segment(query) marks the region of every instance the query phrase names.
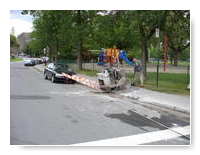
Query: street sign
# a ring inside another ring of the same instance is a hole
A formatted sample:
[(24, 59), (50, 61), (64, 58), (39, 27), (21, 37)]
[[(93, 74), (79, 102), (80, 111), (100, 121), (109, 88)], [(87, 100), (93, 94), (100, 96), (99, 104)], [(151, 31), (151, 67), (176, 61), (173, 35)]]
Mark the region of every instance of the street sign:
[(159, 28), (156, 28), (155, 33), (156, 38), (159, 38)]

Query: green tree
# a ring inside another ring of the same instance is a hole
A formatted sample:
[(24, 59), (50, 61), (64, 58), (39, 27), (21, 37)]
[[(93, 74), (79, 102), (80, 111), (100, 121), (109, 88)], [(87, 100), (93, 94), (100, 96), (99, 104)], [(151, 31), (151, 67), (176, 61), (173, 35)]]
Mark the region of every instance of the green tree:
[[(92, 32), (93, 17), (94, 19), (97, 11), (89, 10), (73, 10), (72, 13), (72, 29), (74, 41), (75, 42), (77, 43), (77, 62), (79, 70), (82, 70), (82, 66), (83, 52), (85, 47), (83, 46), (87, 46), (88, 39), (89, 40), (91, 40)], [(91, 44), (93, 43), (91, 42), (90, 42)]]
[(17, 42), (17, 38), (15, 36), (11, 35), (10, 36), (10, 47), (19, 47), (19, 43)]
[(152, 36), (154, 36), (156, 28), (160, 28), (161, 34), (169, 36), (169, 47), (174, 51), (179, 51), (177, 52), (173, 52), (172, 56), (176, 57), (176, 53), (180, 54), (188, 47), (187, 43), (189, 42), (188, 33), (181, 33), (185, 30), (188, 30), (188, 11), (169, 11), (143, 10), (145, 11), (137, 10), (110, 10), (112, 11), (104, 10), (36, 10), (30, 11), (25, 10), (21, 13), (26, 14), (28, 13), (34, 16), (34, 30), (31, 35), (33, 41), (30, 43), (30, 47), (34, 52), (38, 51), (42, 52), (44, 48), (48, 46), (50, 50), (50, 58), (57, 62), (57, 58), (73, 59), (77, 59), (79, 69), (82, 69), (82, 61), (84, 53), (89, 49), (99, 49), (102, 47), (107, 48), (115, 45), (119, 48), (127, 51), (129, 57), (138, 56), (139, 52), (142, 60), (143, 70), (144, 77), (146, 74), (146, 64), (148, 60), (148, 50), (151, 50), (152, 55), (159, 57), (162, 52), (157, 50), (157, 46), (162, 40), (162, 36), (159, 40)]
[(57, 61), (59, 45), (59, 36), (58, 31), (60, 24), (59, 26), (60, 16), (59, 11), (53, 10), (42, 10), (37, 11), (31, 10), (26, 10), (22, 11), (22, 14), (31, 14), (34, 18), (33, 24), (34, 30), (31, 36), (34, 41), (31, 43), (34, 43), (36, 39), (41, 52), (43, 49), (44, 48), (48, 46), (50, 49), (50, 59), (55, 61), (55, 62)]
[(41, 46), (43, 43), (43, 48), (47, 46), (50, 48), (50, 58), (53, 58), (56, 62), (60, 54), (61, 57), (68, 57), (73, 56), (76, 52), (77, 50), (78, 63), (79, 69), (82, 69), (82, 60), (84, 48), (84, 46), (88, 46), (88, 40), (91, 40), (91, 22), (94, 15), (96, 11), (76, 10), (61, 10), (63, 11), (55, 10), (30, 11), (29, 11), (24, 10), (23, 14), (31, 13), (34, 17), (34, 23), (33, 21), (34, 27), (33, 38), (41, 43)]
[(173, 11), (169, 11), (169, 13), (167, 17), (167, 20), (165, 28), (165, 32), (169, 39), (168, 41), (170, 49), (173, 51), (174, 62), (174, 66), (178, 66), (178, 60), (185, 49), (187, 49), (190, 45), (190, 11), (186, 10), (171, 10)]
[(146, 66), (148, 59), (148, 48), (149, 48), (152, 37), (155, 33), (155, 29), (158, 28), (162, 29), (164, 26), (166, 21), (166, 17), (167, 11), (145, 10), (139, 10), (137, 11), (125, 11), (127, 12), (126, 15), (127, 21), (129, 21), (130, 22), (129, 27), (132, 32), (131, 34), (130, 32), (130, 37), (135, 38), (132, 43), (133, 45), (137, 47), (139, 46), (141, 50), (141, 57), (143, 69), (143, 74), (145, 79), (146, 77)]

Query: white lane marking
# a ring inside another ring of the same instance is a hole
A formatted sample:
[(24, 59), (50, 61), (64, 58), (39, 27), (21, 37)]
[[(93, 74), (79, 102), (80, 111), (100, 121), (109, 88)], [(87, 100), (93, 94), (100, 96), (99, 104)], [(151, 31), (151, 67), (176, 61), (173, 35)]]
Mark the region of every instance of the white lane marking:
[[(81, 143), (72, 145), (70, 146), (133, 146), (148, 143), (154, 142), (162, 140), (165, 140), (173, 138), (180, 137), (181, 135), (168, 129), (166, 130), (157, 131), (145, 133), (136, 135), (123, 137), (110, 139), (103, 140), (90, 142), (85, 143)], [(190, 135), (190, 126), (186, 126), (184, 127), (175, 127), (170, 129), (172, 129), (184, 135)]]

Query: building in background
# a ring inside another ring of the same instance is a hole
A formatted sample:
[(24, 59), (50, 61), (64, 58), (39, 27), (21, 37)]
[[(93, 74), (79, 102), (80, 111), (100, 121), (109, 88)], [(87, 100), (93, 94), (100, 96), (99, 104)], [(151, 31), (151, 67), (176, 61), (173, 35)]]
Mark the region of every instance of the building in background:
[(16, 38), (18, 38), (19, 46), (19, 50), (21, 51), (26, 48), (27, 44), (30, 40), (30, 33), (22, 33)]
[(18, 57), (19, 49), (19, 45), (16, 37), (15, 36), (15, 31), (14, 27), (12, 27), (10, 33), (10, 57), (13, 58)]
[(10, 34), (14, 36), (15, 36), (15, 30), (13, 26), (11, 29), (11, 30)]

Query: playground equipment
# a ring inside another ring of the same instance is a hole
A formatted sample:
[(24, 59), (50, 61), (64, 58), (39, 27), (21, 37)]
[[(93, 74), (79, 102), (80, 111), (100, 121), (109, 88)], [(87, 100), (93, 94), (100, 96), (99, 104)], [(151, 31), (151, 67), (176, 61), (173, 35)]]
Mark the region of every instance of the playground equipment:
[[(114, 48), (104, 49), (102, 47), (102, 51), (99, 55), (98, 53), (98, 63), (96, 64), (101, 65), (102, 65), (102, 66), (106, 64), (107, 62), (108, 64), (109, 62), (110, 66), (114, 66), (112, 65), (115, 64), (119, 65), (119, 63), (122, 59), (123, 60), (127, 63), (132, 66), (134, 66), (134, 64), (128, 59), (126, 54), (125, 51)], [(119, 66), (118, 67), (119, 69)]]
[[(63, 73), (61, 74), (67, 77), (90, 87), (94, 89), (98, 90), (98, 92), (111, 92), (114, 90), (120, 90), (126, 88), (130, 86), (130, 81), (125, 77), (125, 73), (123, 69), (120, 69), (120, 59), (125, 61), (127, 63), (132, 66), (136, 66), (127, 58), (125, 51), (114, 48), (104, 49), (102, 48), (101, 52), (102, 53), (98, 54), (98, 65), (104, 66), (105, 68), (100, 72), (102, 73), (97, 73), (98, 78), (98, 82), (95, 82), (76, 75), (69, 75), (65, 73)], [(113, 64), (117, 64), (117, 68), (113, 66)], [(89, 50), (92, 51), (99, 51), (97, 50)]]
[[(114, 48), (112, 49), (113, 48), (106, 49), (106, 50), (102, 48), (102, 52), (98, 55), (99, 57), (98, 61), (98, 65), (104, 65), (109, 62), (110, 66), (111, 67), (105, 66), (105, 70), (104, 68), (101, 73), (97, 73), (99, 84), (100, 88), (105, 91), (107, 92), (111, 92), (113, 90), (118, 90), (123, 89), (131, 84), (130, 83), (130, 82), (125, 76), (124, 70), (120, 69), (120, 59), (125, 61), (127, 63), (132, 66), (135, 66), (133, 62), (129, 61), (129, 60), (126, 55), (125, 51)], [(117, 68), (113, 67), (114, 62), (116, 65), (117, 63)]]
[[(120, 50), (114, 47), (115, 48), (110, 48), (106, 49), (102, 48), (101, 50), (88, 50), (87, 53), (87, 58), (89, 62), (91, 58), (90, 55), (91, 52), (101, 52), (98, 54), (98, 58), (97, 65), (102, 66), (107, 65), (105, 64), (110, 64), (110, 66), (112, 66), (116, 64), (118, 65), (120, 61), (121, 63), (123, 59), (126, 63), (127, 63), (132, 66), (134, 66), (134, 64), (130, 61), (129, 60), (127, 57), (126, 52), (122, 50)], [(119, 66), (118, 67), (119, 69)]]

